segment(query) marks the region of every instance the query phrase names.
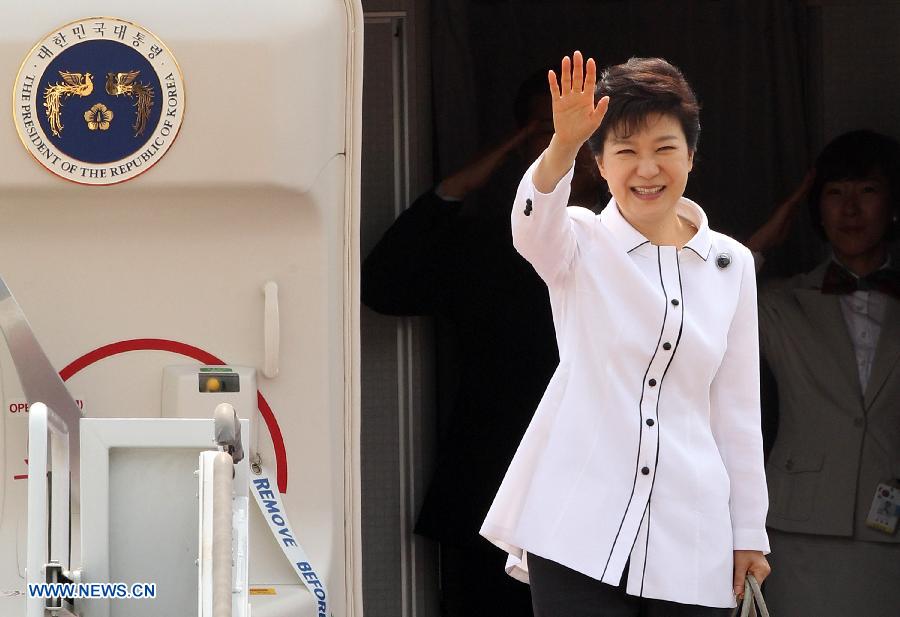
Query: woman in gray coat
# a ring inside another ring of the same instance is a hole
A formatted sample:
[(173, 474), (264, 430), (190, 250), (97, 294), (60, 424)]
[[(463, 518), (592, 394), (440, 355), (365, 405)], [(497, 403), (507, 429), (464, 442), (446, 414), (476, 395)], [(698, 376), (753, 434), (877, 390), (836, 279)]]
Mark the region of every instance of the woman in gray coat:
[(804, 186), (776, 210), (772, 217), (746, 244), (759, 255), (783, 240), (808, 188), (811, 220), (830, 246), (832, 254), (811, 272), (762, 288), (759, 295), (760, 347), (777, 380), (779, 407), (778, 432), (766, 467), (771, 503), (768, 518), (774, 572), (765, 591), (773, 614), (795, 617), (895, 617), (900, 611), (900, 540), (896, 532), (896, 511), (900, 469), (900, 273), (890, 261), (889, 242), (897, 237), (900, 194), (900, 146), (891, 138), (868, 131), (855, 131), (836, 138), (824, 148)]

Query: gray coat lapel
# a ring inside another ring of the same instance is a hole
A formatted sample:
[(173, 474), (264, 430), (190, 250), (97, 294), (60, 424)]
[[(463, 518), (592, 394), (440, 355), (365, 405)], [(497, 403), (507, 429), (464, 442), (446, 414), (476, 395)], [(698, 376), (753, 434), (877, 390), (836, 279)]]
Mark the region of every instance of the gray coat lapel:
[(823, 295), (820, 290), (823, 277), (828, 261), (815, 269), (802, 279), (801, 284), (793, 291), (813, 329), (824, 342), (851, 392), (855, 393), (858, 401), (862, 396), (853, 345), (849, 335), (838, 297), (834, 295)]
[(875, 399), (900, 359), (900, 302), (893, 300), (888, 300), (884, 319), (868, 384), (866, 389), (865, 402), (866, 409), (870, 408)]

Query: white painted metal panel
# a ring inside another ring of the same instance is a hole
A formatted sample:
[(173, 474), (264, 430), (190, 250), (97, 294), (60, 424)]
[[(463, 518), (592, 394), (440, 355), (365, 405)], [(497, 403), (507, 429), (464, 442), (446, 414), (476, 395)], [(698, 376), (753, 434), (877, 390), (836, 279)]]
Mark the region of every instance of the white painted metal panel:
[[(142, 24), (167, 44), (183, 71), (186, 97), (185, 120), (175, 144), (156, 166), (132, 181), (111, 187), (84, 187), (62, 181), (40, 168), (22, 146), (11, 122), (0, 122), (0, 267), (55, 367), (60, 369), (94, 350), (132, 339), (162, 339), (192, 346), (231, 364), (257, 367), (259, 390), (271, 406), (270, 423), (260, 429), (258, 454), (272, 469), (282, 460), (286, 474), (285, 508), (313, 563), (325, 575), (335, 616), (361, 614), (359, 571), (358, 400), (358, 226), (362, 13), (357, 0), (277, 1), (260, 8), (243, 3), (163, 0), (131, 5), (77, 0), (61, 5), (5, 5), (0, 8), (0, 75), (11, 88), (19, 65), (34, 43), (57, 26), (92, 15), (111, 15)], [(89, 418), (160, 417), (162, 368), (197, 360), (151, 346), (114, 354), (84, 366), (66, 381)], [(12, 413), (4, 405), (0, 540), (0, 590), (23, 589), (25, 481), (13, 478), (27, 474), (24, 411)], [(254, 617), (312, 614), (314, 603), (279, 554), (258, 516), (250, 524), (260, 553), (251, 553), (251, 583), (274, 587), (277, 595), (252, 597)], [(279, 328), (278, 376), (263, 378), (266, 357), (264, 284), (278, 284)], [(0, 349), (0, 387), (6, 404), (21, 401), (21, 391), (6, 348)], [(0, 112), (11, 116), (11, 97), (0, 97)], [(7, 599), (0, 597), (0, 615), (6, 612)]]

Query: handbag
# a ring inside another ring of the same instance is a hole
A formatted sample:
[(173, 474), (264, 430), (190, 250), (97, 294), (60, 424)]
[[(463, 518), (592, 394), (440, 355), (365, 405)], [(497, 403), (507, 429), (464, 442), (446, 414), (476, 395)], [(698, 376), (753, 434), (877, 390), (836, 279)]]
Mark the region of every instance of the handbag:
[(745, 591), (741, 605), (734, 610), (734, 617), (771, 617), (764, 600), (759, 583), (753, 575), (748, 573), (745, 580)]

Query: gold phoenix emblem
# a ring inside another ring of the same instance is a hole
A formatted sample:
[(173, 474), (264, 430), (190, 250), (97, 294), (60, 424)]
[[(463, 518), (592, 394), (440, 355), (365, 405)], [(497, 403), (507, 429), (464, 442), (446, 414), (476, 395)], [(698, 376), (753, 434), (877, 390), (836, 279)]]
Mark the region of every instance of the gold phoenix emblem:
[(137, 98), (134, 104), (136, 111), (135, 123), (132, 127), (135, 131), (135, 137), (140, 136), (146, 128), (148, 118), (152, 109), (154, 94), (152, 86), (134, 82), (141, 71), (134, 70), (127, 72), (107, 73), (106, 92), (114, 96), (125, 95)]
[(93, 91), (92, 75), (88, 71), (84, 74), (58, 71), (64, 82), (50, 85), (45, 89), (43, 105), (53, 134), (60, 138), (63, 127), (60, 115), (62, 98), (75, 95), (82, 97), (89, 96)]
[(89, 129), (93, 131), (99, 128), (102, 132), (110, 128), (110, 123), (115, 114), (102, 103), (97, 103), (84, 113), (84, 117)]
[[(61, 119), (61, 111), (64, 98), (70, 96), (88, 97), (93, 91), (92, 73), (87, 72), (83, 74), (63, 71), (58, 71), (64, 82), (47, 86), (44, 95), (44, 107), (53, 135), (60, 138), (63, 127)], [(133, 128), (137, 137), (144, 133), (153, 105), (154, 91), (152, 86), (134, 82), (141, 71), (134, 70), (127, 72), (107, 73), (106, 92), (113, 96), (125, 95), (136, 98), (134, 105), (136, 110)], [(113, 115), (112, 111), (103, 106), (104, 113), (109, 114), (109, 119), (98, 119), (96, 105), (84, 115), (91, 130), (107, 130)], [(92, 120), (87, 117), (90, 115), (97, 118)], [(91, 127), (92, 122), (96, 123), (97, 127)]]

